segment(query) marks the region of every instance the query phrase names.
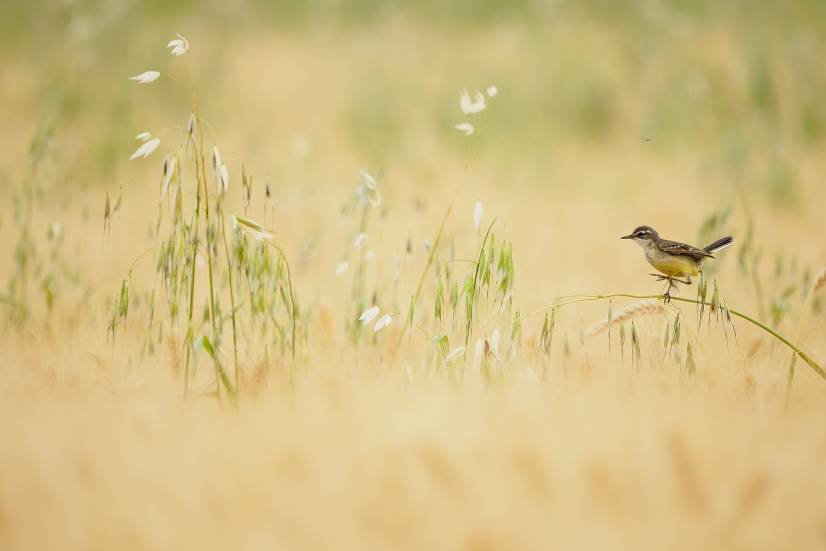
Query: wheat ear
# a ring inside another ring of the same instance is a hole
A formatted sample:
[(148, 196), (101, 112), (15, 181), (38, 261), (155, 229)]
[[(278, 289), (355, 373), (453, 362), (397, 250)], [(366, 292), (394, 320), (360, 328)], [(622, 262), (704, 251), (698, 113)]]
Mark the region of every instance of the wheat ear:
[(606, 318), (596, 323), (585, 331), (584, 336), (589, 337), (596, 335), (604, 331), (611, 325), (624, 322), (624, 321), (642, 316), (661, 313), (665, 311), (663, 304), (661, 302), (652, 300), (640, 300), (632, 303), (624, 307), (613, 314), (610, 319)]

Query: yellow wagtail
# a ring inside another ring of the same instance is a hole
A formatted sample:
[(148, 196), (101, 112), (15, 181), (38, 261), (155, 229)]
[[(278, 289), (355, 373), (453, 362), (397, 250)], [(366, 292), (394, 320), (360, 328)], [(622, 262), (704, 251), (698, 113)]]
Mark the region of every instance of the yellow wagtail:
[[(717, 240), (702, 249), (678, 242), (662, 239), (654, 229), (648, 226), (639, 226), (631, 234), (621, 237), (621, 239), (631, 239), (641, 246), (649, 263), (662, 274), (652, 274), (660, 280), (668, 280), (668, 287), (664, 295), (667, 301), (670, 297), (670, 291), (675, 281), (690, 285), (691, 277), (701, 274), (701, 268), (704, 261), (709, 258), (715, 258), (712, 254), (725, 248), (733, 242), (733, 237), (727, 236)], [(674, 279), (685, 276), (686, 280)]]

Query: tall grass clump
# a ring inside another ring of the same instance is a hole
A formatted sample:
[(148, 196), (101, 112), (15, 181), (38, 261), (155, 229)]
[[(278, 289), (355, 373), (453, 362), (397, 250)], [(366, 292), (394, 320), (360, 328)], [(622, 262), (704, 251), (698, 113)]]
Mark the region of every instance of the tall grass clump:
[[(296, 358), (298, 342), (303, 331), (289, 264), (283, 249), (276, 244), (273, 232), (249, 217), (248, 212), (255, 192), (252, 180), (242, 167), (240, 180), (244, 215), (234, 213), (230, 171), (217, 145), (208, 146), (205, 137), (208, 126), (199, 113), (189, 41), (178, 34), (168, 45), (173, 56), (185, 58), (187, 79), (191, 96), (191, 109), (183, 125), (154, 134), (145, 130), (136, 136), (140, 144), (130, 159), (146, 159), (159, 147), (162, 139), (171, 144), (160, 168), (159, 197), (153, 235), (155, 266), (154, 286), (142, 303), (147, 307), (144, 352), (153, 354), (164, 339), (170, 338), (172, 353), (183, 358), (172, 358), (172, 365), (182, 365), (184, 395), (189, 396), (193, 390), (236, 402), (245, 374), (256, 380), (264, 379), (277, 357), (291, 362)], [(119, 326), (126, 321), (134, 295), (131, 270), (115, 295), (108, 331), (113, 339)], [(199, 357), (206, 357), (213, 367), (206, 388), (198, 371)], [(147, 71), (131, 78), (141, 84), (152, 84), (162, 75), (157, 71)], [(179, 346), (176, 336), (179, 328), (184, 336)], [(106, 225), (111, 224), (107, 198)], [(231, 350), (231, 361), (227, 357), (227, 350)]]

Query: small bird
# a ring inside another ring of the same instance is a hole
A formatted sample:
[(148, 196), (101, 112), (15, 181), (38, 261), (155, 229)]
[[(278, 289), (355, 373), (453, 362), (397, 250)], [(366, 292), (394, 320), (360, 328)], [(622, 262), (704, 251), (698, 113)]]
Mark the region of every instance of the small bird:
[[(668, 287), (664, 295), (666, 301), (670, 300), (670, 291), (676, 282), (691, 285), (691, 276), (696, 276), (702, 273), (702, 264), (706, 259), (715, 258), (712, 254), (725, 248), (732, 244), (734, 240), (730, 235), (717, 240), (701, 249), (679, 242), (662, 239), (654, 229), (648, 226), (639, 226), (631, 234), (621, 237), (621, 239), (632, 239), (643, 248), (646, 258), (661, 274), (651, 274), (660, 281), (668, 280)], [(685, 276), (686, 280), (674, 279)]]

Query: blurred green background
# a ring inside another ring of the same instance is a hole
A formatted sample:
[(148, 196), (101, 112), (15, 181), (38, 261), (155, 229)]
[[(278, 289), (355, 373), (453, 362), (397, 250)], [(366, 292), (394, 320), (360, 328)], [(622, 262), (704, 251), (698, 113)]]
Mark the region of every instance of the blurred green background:
[[(780, 195), (796, 179), (786, 151), (820, 146), (826, 131), (826, 75), (823, 58), (826, 35), (826, 2), (811, 0), (785, 2), (643, 1), (420, 1), (196, 2), (67, 0), (60, 2), (5, 2), (0, 27), (4, 73), (5, 112), (25, 139), (33, 133), (32, 122), (59, 119), (65, 129), (91, 116), (110, 129), (82, 135), (96, 166), (107, 174), (118, 165), (123, 153), (116, 137), (138, 127), (147, 109), (176, 109), (173, 96), (149, 94), (139, 103), (127, 76), (165, 62), (163, 44), (175, 31), (187, 35), (195, 46), (196, 74), (209, 107), (220, 129), (233, 114), (243, 120), (246, 115), (224, 98), (261, 86), (262, 80), (294, 89), (303, 84), (315, 89), (307, 106), (281, 104), (269, 128), (277, 140), (284, 112), (323, 110), (326, 128), (346, 132), (348, 150), (377, 164), (401, 160), (424, 134), (461, 153), (457, 137), (443, 131), (456, 119), (455, 93), (462, 88), (496, 83), (504, 94), (491, 116), (486, 148), (506, 159), (539, 160), (565, 144), (647, 143), (650, 150), (714, 149), (714, 160), (741, 166), (755, 151), (766, 155), (768, 165), (759, 179)], [(280, 60), (289, 52), (298, 63), (287, 67)], [(306, 132), (316, 133), (320, 128), (305, 120)], [(320, 102), (337, 106), (328, 115)]]

